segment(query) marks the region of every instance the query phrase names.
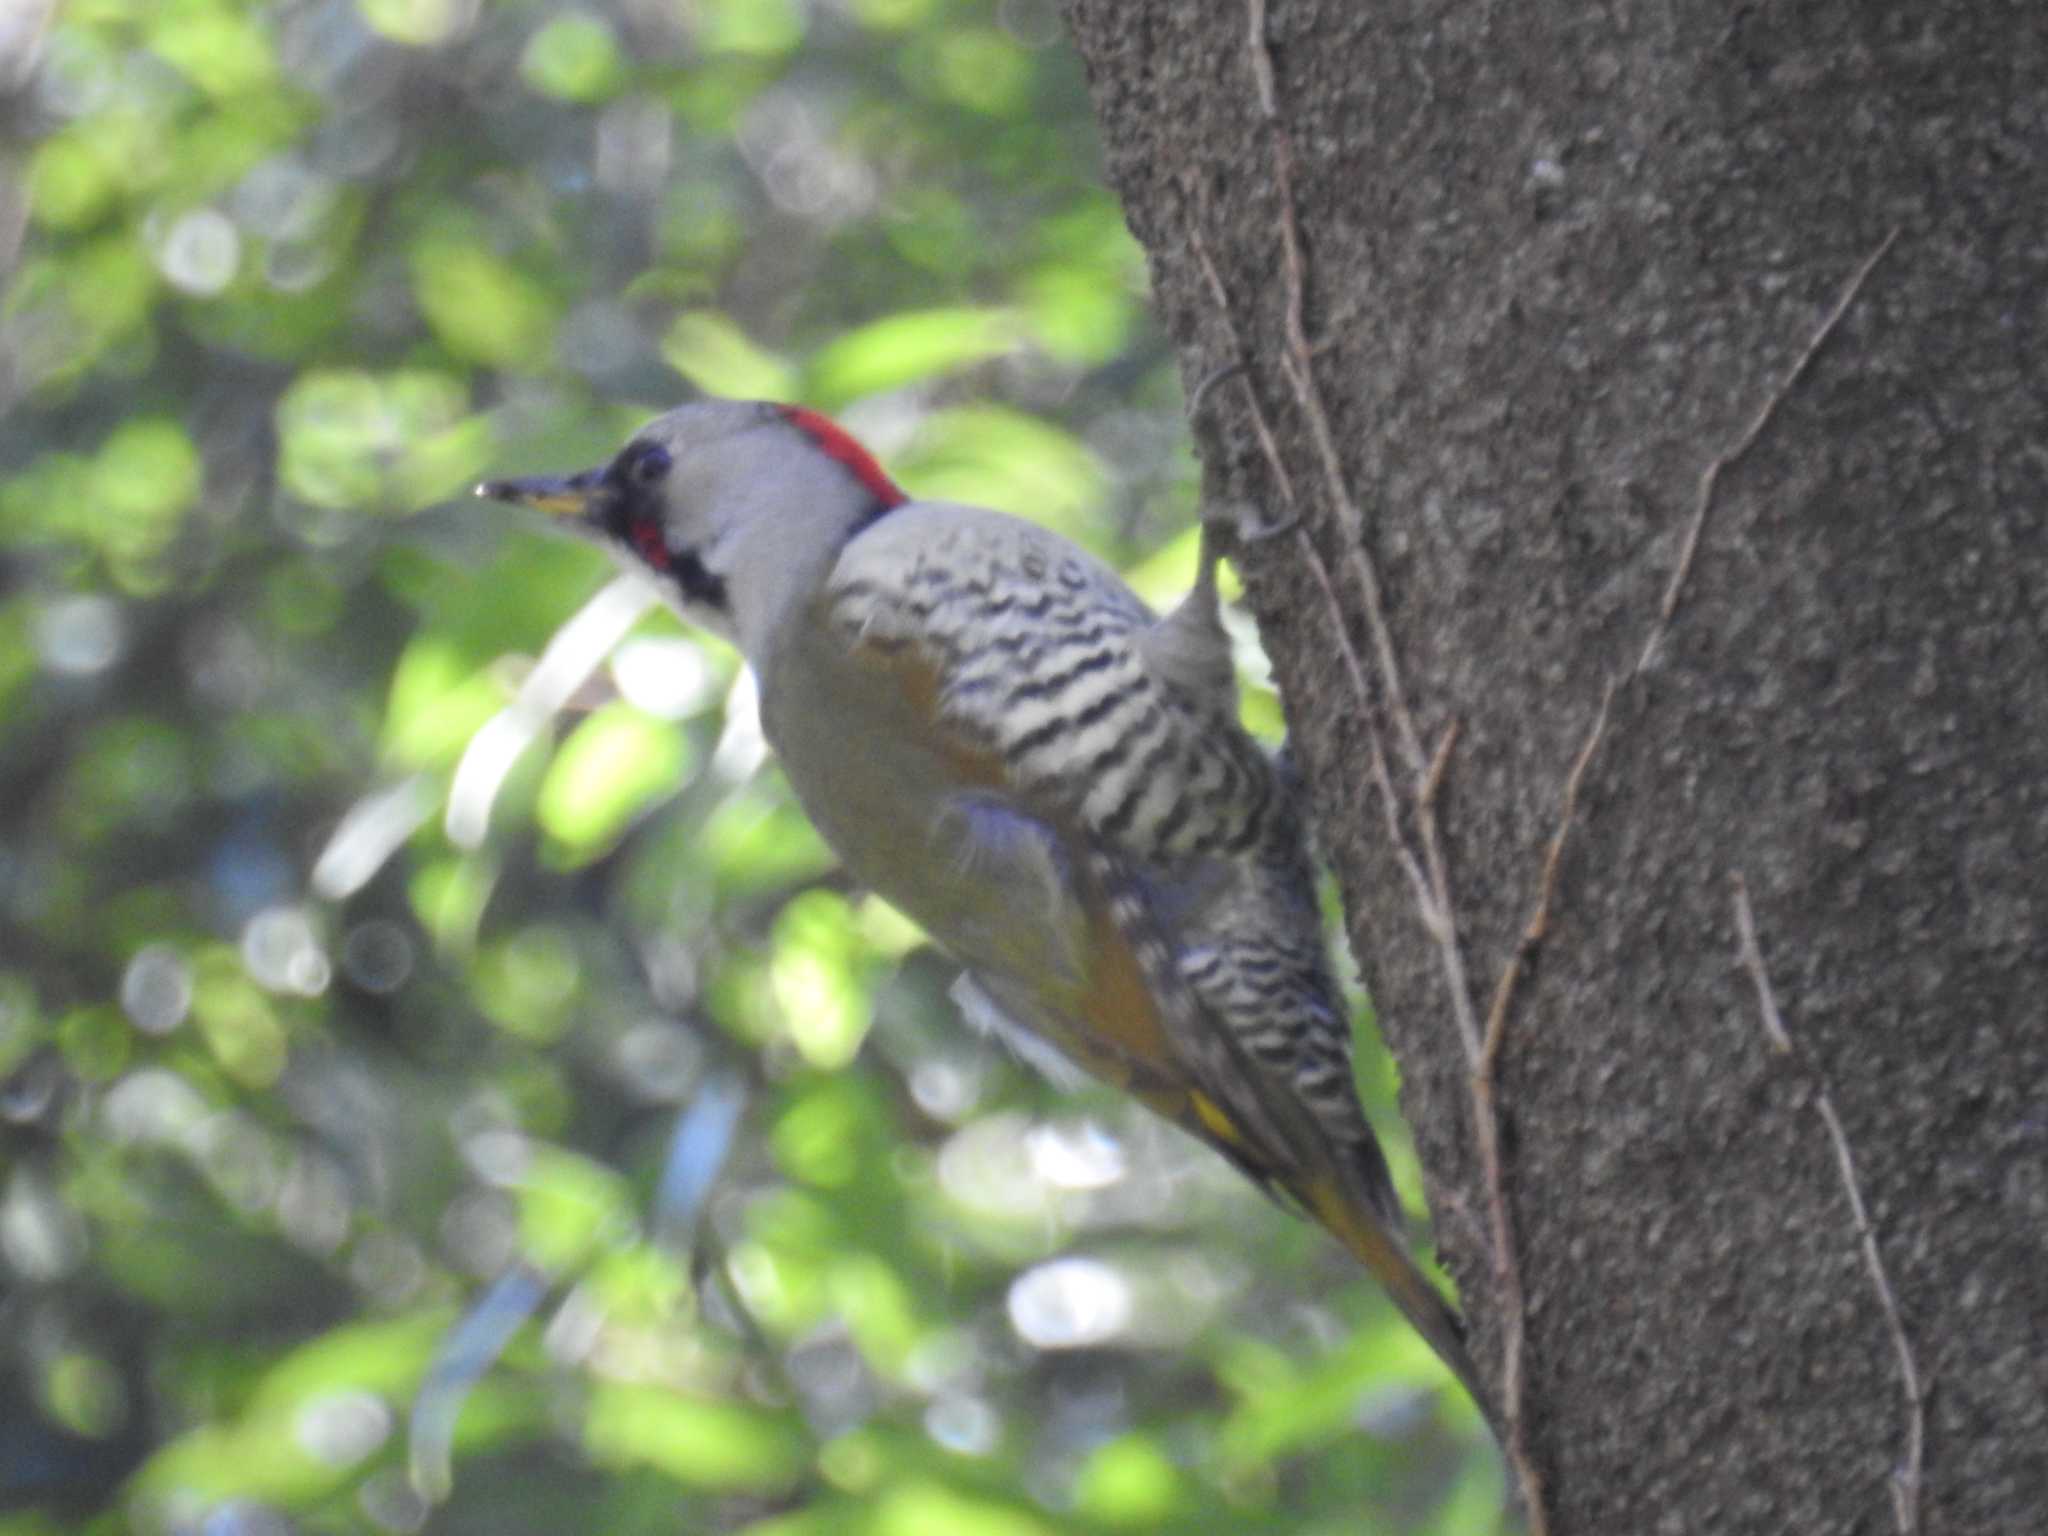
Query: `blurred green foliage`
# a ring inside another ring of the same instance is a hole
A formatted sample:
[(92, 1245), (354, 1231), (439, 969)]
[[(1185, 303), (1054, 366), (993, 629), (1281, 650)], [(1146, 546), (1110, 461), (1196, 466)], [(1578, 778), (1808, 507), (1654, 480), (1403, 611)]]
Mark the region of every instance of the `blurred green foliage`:
[[(1083, 538), (1168, 601), (1191, 573), (1195, 498), (1171, 366), (1145, 314), (1142, 261), (1096, 176), (1084, 94), (1049, 0), (637, 0), (569, 7), (462, 0), (23, 0), (0, 29), (0, 847), (0, 1531), (554, 1530), (935, 1533), (1487, 1530), (1498, 1502), (1476, 1417), (1332, 1243), (1264, 1203), (1214, 1160), (1106, 1094), (1059, 1094), (952, 1021), (947, 968), (900, 917), (846, 889), (766, 760), (734, 659), (611, 587), (601, 559), (463, 494), (480, 475), (581, 466), (690, 390), (794, 398), (841, 413), (915, 493), (1006, 506)], [(1369, 1055), (1362, 1074), (1380, 1123), (1393, 1125), (1390, 1070)], [(1273, 696), (1253, 690), (1250, 718), (1277, 729)]]

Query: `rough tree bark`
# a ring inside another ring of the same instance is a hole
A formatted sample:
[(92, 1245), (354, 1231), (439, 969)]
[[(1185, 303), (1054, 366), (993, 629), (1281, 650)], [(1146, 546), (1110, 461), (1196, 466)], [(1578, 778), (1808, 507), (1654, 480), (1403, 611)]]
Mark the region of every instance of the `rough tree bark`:
[(1444, 1250), (1556, 1532), (2024, 1532), (2048, 1520), (2048, 409), (2048, 25), (2034, 0), (1923, 5), (1365, 4), (1357, 0), (1067, 0), (1120, 190), (1190, 382), (1241, 358), (1247, 372), (1212, 389), (1196, 426), (1213, 489), (1282, 526), (1241, 559), (1348, 906), (1351, 938), (1402, 1066)]

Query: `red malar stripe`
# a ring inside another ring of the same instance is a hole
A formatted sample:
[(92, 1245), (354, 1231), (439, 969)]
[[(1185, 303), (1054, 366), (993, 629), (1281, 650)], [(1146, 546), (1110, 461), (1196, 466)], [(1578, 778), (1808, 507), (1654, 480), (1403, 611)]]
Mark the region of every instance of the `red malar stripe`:
[(886, 509), (904, 504), (910, 499), (886, 474), (868, 451), (839, 425), (820, 413), (805, 407), (786, 405), (777, 407), (787, 421), (805, 434), (829, 457), (845, 466)]

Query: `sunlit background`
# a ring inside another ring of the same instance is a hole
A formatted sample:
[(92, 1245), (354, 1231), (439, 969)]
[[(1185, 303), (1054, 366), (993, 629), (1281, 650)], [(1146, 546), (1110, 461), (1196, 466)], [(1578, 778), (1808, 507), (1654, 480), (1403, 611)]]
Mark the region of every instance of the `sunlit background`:
[[(0, 1530), (943, 1533), (1494, 1530), (1498, 1488), (1476, 1415), (1345, 1257), (1191, 1144), (1101, 1092), (1059, 1092), (954, 1022), (947, 967), (900, 917), (848, 888), (780, 785), (732, 654), (658, 615), (595, 554), (463, 493), (479, 476), (581, 467), (693, 390), (798, 400), (839, 414), (912, 492), (1014, 509), (1088, 542), (1164, 601), (1192, 570), (1195, 485), (1173, 363), (1146, 313), (1144, 263), (1098, 177), (1082, 79), (1049, 0), (631, 0), (574, 7), (450, 0), (0, 0), (0, 1464)], [(1392, 1128), (1392, 1069), (1369, 1049), (1360, 1075), (1376, 1120)], [(1251, 689), (1253, 724), (1276, 732), (1277, 704)]]

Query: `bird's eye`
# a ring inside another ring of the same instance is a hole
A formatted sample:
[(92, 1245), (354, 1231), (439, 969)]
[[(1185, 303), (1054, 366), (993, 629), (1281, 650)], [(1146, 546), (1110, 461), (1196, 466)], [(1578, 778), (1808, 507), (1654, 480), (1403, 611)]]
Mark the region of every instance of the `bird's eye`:
[(651, 445), (640, 453), (633, 466), (633, 477), (642, 484), (652, 484), (667, 474), (672, 464), (671, 454), (663, 448)]

